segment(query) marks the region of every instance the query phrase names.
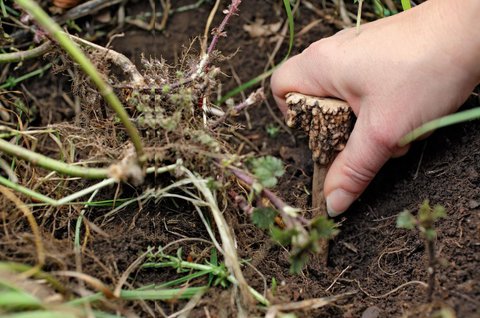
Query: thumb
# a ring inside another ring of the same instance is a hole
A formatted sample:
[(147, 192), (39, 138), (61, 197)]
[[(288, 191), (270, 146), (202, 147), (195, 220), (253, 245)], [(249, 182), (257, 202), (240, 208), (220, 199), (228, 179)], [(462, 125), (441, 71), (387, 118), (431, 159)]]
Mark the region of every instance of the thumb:
[(389, 130), (375, 129), (375, 126), (368, 122), (367, 116), (359, 116), (355, 126), (344, 150), (336, 157), (329, 170), (326, 177), (324, 188), (327, 206), (327, 210), (330, 216), (334, 217), (344, 212), (360, 195), (365, 189), (380, 169), (390, 157), (406, 152), (407, 148), (401, 149), (397, 147), (395, 137), (388, 133)]

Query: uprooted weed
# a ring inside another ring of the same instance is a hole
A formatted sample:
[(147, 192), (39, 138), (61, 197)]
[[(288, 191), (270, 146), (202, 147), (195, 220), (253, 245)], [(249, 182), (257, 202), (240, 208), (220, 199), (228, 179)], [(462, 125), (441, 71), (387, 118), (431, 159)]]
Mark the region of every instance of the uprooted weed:
[[(199, 59), (190, 58), (184, 65), (172, 67), (160, 60), (143, 60), (143, 86), (133, 86), (128, 82), (119, 81), (120, 76), (111, 73), (111, 68), (99, 53), (90, 55), (91, 60), (103, 71), (102, 75), (109, 80), (127, 108), (133, 121), (141, 132), (147, 155), (147, 166), (160, 167), (177, 163), (181, 160), (181, 166), (188, 171), (193, 171), (197, 180), (208, 180), (207, 186), (214, 192), (222, 210), (233, 209), (226, 191), (245, 192), (226, 169), (227, 166), (243, 167), (242, 161), (247, 157), (235, 154), (226, 136), (226, 131), (235, 129), (235, 124), (228, 124), (225, 112), (217, 110), (217, 117), (206, 111), (213, 106), (211, 100), (217, 99), (211, 95), (217, 88), (218, 69), (212, 65), (216, 58), (210, 58), (207, 71), (199, 70)], [(103, 99), (72, 63), (69, 67), (73, 72), (73, 86), (81, 105), (81, 112), (72, 121), (50, 124), (47, 130), (55, 132), (36, 135), (36, 151), (71, 163), (84, 162), (92, 166), (103, 166), (112, 164), (117, 158), (129, 158), (131, 149), (128, 138), (113, 112), (105, 106)], [(199, 199), (191, 180), (184, 180), (186, 173), (178, 169), (154, 178), (148, 177), (143, 185), (132, 188), (129, 183), (140, 184), (142, 173), (138, 171), (134, 173), (121, 171), (131, 166), (118, 163), (116, 174), (127, 183), (119, 188), (103, 189), (93, 201), (100, 202), (107, 199), (111, 207), (94, 209), (88, 215), (96, 220), (92, 223), (85, 220), (81, 232), (84, 258), (89, 259), (92, 237), (105, 235), (94, 223), (103, 224), (114, 220), (126, 197), (129, 204), (138, 204), (140, 209), (153, 200), (157, 202), (169, 195), (174, 198), (164, 198), (165, 205), (178, 209), (179, 205), (196, 214), (195, 203), (204, 201)], [(59, 199), (88, 186), (93, 182), (75, 178), (62, 178), (32, 165), (20, 163), (14, 172), (22, 177), (19, 183), (55, 199)], [(25, 222), (12, 206), (11, 213), (3, 214), (2, 260), (34, 263), (36, 250), (29, 244), (33, 239), (31, 235), (21, 234), (30, 232)], [(33, 210), (44, 231), (52, 233), (57, 243), (67, 238), (71, 241), (76, 235), (74, 222), (82, 212), (82, 204), (74, 204), (68, 206), (54, 207), (38, 205)], [(71, 258), (72, 252), (56, 253), (50, 248), (45, 269), (79, 269), (79, 264)], [(106, 272), (97, 276), (117, 281), (118, 277), (111, 272), (111, 266), (100, 259), (94, 269)], [(66, 57), (58, 58), (62, 53), (51, 54), (52, 60), (69, 61)], [(43, 240), (48, 245), (50, 235), (44, 235)], [(188, 203), (173, 202), (175, 198)], [(22, 145), (29, 146), (28, 140)], [(200, 204), (196, 209), (204, 209)], [(13, 254), (12, 250), (22, 250)], [(96, 271), (84, 268), (91, 273)], [(5, 202), (4, 208), (11, 203)], [(167, 244), (166, 238), (161, 244)]]

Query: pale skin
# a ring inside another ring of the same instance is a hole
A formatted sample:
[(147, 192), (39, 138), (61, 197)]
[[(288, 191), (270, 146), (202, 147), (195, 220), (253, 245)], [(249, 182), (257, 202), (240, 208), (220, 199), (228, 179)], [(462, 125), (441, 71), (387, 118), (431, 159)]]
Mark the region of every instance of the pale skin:
[(355, 127), (345, 148), (336, 158), (328, 172), (324, 186), (328, 212), (332, 217), (341, 214), (358, 198), (388, 159), (405, 154), (409, 148), (398, 146), (399, 140), (407, 133), (426, 122), (457, 110), (480, 82), (480, 0), (430, 0), (406, 12), (362, 25), (359, 34), (353, 29), (344, 30), (331, 37), (315, 42), (300, 54), (289, 59), (274, 72), (271, 81), (272, 91), (279, 107), (285, 113), (286, 107), (284, 96), (288, 91), (324, 97), (334, 97), (347, 101), (357, 116)]

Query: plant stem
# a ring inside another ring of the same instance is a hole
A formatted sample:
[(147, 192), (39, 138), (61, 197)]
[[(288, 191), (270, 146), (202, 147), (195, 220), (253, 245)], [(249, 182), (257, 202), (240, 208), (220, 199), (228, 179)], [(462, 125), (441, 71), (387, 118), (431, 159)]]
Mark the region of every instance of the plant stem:
[(140, 135), (138, 131), (131, 121), (126, 111), (123, 107), (120, 101), (111, 88), (103, 79), (92, 63), (75, 44), (62, 30), (58, 24), (46, 14), (40, 6), (34, 0), (16, 0), (15, 2), (31, 15), (45, 30), (49, 32), (54, 39), (60, 44), (75, 62), (77, 62), (82, 69), (90, 78), (97, 87), (100, 93), (116, 113), (126, 130), (135, 148), (139, 164), (143, 165), (146, 160)]
[(240, 5), (241, 1), (242, 0), (232, 0), (232, 1), (228, 9), (228, 11), (220, 25), (215, 31), (214, 29), (214, 36), (208, 48), (207, 53), (209, 55), (212, 53), (216, 46), (221, 35), (222, 36), (223, 36), (224, 30), (227, 24), (230, 19), (238, 10), (238, 6)]
[[(77, 192), (58, 200), (53, 199), (18, 184), (7, 179), (0, 175), (0, 185), (3, 185), (11, 189), (19, 192), (37, 201), (45, 203), (54, 206), (58, 206), (66, 204), (71, 202), (83, 196), (115, 183), (117, 182), (117, 178), (109, 178), (102, 181), (89, 187)], [(166, 166), (157, 168), (158, 167), (151, 167), (146, 169), (147, 174), (155, 173), (159, 174), (175, 170), (180, 163), (177, 163)]]
[(429, 239), (426, 239), (426, 246), (428, 257), (428, 266), (427, 270), (428, 274), (428, 279), (427, 298), (427, 302), (431, 302), (432, 300), (433, 293), (435, 288), (435, 281), (436, 269), (435, 271), (436, 261), (435, 254), (434, 241)]
[(401, 0), (402, 8), (405, 11), (411, 8), (411, 5), (410, 0)]
[(23, 159), (48, 170), (55, 171), (65, 175), (74, 176), (90, 179), (103, 179), (108, 178), (108, 169), (102, 168), (88, 168), (66, 164), (66, 163), (53, 159), (26, 149), (22, 147), (12, 144), (3, 139), (0, 139), (0, 151), (1, 151), (15, 157)]
[(361, 16), (362, 12), (363, 0), (358, 0), (358, 8), (356, 22), (356, 30), (357, 36), (360, 32)]
[(51, 41), (46, 41), (46, 42), (39, 46), (29, 50), (9, 53), (0, 54), (0, 64), (7, 63), (15, 62), (19, 62), (30, 59), (35, 58), (46, 53), (47, 52), (52, 48), (52, 44)]
[(423, 135), (431, 131), (444, 127), (463, 122), (480, 118), (480, 107), (475, 108), (463, 111), (450, 115), (439, 118), (426, 123), (404, 136), (399, 142), (399, 146), (404, 146), (418, 138)]
[(2, 176), (0, 176), (0, 185), (6, 186), (7, 187), (13, 190), (21, 193), (37, 201), (38, 201), (52, 205), (56, 205), (57, 201), (41, 194), (34, 191), (28, 188), (22, 186), (5, 178)]
[(15, 86), (19, 83), (30, 78), (34, 77), (38, 75), (43, 75), (44, 72), (50, 68), (51, 68), (52, 65), (53, 64), (49, 63), (44, 66), (43, 67), (26, 74), (23, 75), (17, 78), (11, 79), (13, 80), (8, 80), (2, 84), (0, 85), (0, 89), (6, 89), (11, 88)]
[(2, 15), (4, 18), (8, 17), (8, 13), (7, 13), (5, 5), (3, 1), (4, 0), (0, 0), (0, 10), (2, 14)]
[[(261, 195), (268, 199), (279, 212), (284, 222), (287, 227), (294, 228), (295, 226), (292, 215), (295, 213), (296, 209), (292, 207), (287, 204), (271, 191), (267, 189), (263, 189)], [(229, 170), (240, 180), (251, 187), (255, 182), (254, 178), (243, 171), (239, 169), (233, 167), (229, 167)]]
[[(207, 289), (207, 287), (191, 287), (187, 288), (170, 289), (154, 290), (121, 290), (119, 298), (125, 300), (162, 300), (183, 299), (187, 299), (192, 297), (200, 292), (205, 292)], [(104, 293), (97, 293), (92, 295), (87, 296), (69, 301), (67, 304), (72, 305), (79, 305), (87, 303), (93, 303), (93, 302), (105, 299)]]

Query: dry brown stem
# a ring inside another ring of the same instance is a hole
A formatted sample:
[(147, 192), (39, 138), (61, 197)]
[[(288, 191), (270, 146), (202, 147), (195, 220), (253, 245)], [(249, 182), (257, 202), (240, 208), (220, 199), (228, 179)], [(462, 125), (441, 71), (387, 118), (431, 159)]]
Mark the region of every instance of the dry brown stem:
[(93, 49), (103, 55), (105, 59), (111, 63), (116, 65), (122, 69), (126, 75), (130, 76), (129, 84), (134, 87), (141, 87), (145, 85), (145, 80), (144, 78), (137, 69), (135, 65), (124, 55), (115, 51), (101, 46), (72, 35), (69, 35), (72, 40), (81, 45)]

